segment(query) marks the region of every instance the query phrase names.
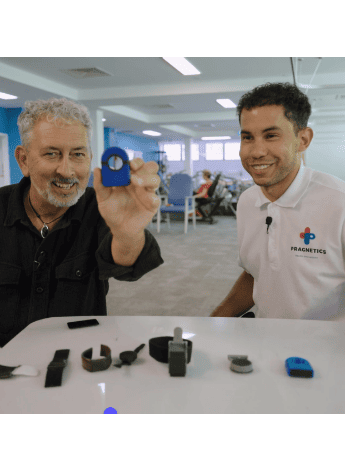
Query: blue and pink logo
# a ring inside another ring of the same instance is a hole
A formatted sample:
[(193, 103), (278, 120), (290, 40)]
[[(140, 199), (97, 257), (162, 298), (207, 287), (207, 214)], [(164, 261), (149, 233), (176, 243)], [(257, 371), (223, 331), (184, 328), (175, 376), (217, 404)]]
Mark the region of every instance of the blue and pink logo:
[(307, 245), (309, 245), (310, 241), (315, 239), (315, 235), (314, 233), (310, 233), (310, 228), (308, 227), (306, 227), (304, 232), (301, 232), (300, 235), (301, 238), (304, 239), (304, 243)]

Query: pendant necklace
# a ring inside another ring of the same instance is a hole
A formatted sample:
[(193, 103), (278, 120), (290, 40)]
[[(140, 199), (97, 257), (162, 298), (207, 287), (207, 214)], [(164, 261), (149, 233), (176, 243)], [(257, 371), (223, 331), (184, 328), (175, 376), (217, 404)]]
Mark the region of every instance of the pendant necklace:
[(31, 206), (33, 210), (37, 216), (41, 221), (44, 224), (42, 228), (40, 233), (41, 233), (42, 238), (44, 238), (48, 235), (49, 231), (47, 224), (49, 224), (62, 217), (64, 214), (61, 216), (48, 223), (45, 223), (38, 214), (33, 207), (31, 203), (30, 196), (29, 197), (29, 201)]

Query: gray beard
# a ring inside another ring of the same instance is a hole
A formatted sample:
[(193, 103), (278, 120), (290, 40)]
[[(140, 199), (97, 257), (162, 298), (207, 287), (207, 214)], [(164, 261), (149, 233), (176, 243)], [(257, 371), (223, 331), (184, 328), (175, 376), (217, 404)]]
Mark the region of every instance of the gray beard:
[[(81, 188), (77, 189), (77, 193), (72, 199), (68, 196), (64, 197), (63, 193), (62, 195), (61, 195), (63, 199), (61, 200), (60, 200), (56, 197), (55, 197), (50, 188), (46, 190), (40, 190), (37, 186), (33, 185), (38, 193), (50, 204), (56, 207), (60, 208), (67, 207), (71, 207), (75, 205), (78, 201), (84, 194), (86, 190), (86, 187), (84, 190), (80, 189)], [(30, 188), (30, 185), (27, 191), (25, 196), (26, 196)], [(63, 200), (64, 198), (67, 200)], [(31, 184), (33, 184), (32, 181)]]
[[(81, 197), (82, 197), (86, 190), (86, 187), (83, 191), (81, 188), (77, 189), (77, 194), (71, 199), (67, 196), (65, 202), (64, 200), (60, 200), (54, 196), (50, 190), (43, 191), (39, 191), (37, 187), (36, 189), (43, 198), (48, 202), (56, 207), (62, 208), (63, 207), (71, 207), (76, 204)], [(61, 198), (65, 198), (63, 194)]]

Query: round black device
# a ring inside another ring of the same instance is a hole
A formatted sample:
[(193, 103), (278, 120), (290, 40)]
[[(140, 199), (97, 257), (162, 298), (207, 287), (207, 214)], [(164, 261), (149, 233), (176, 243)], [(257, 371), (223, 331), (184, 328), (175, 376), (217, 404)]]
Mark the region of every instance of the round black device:
[(120, 353), (119, 357), (123, 364), (128, 365), (129, 365), (137, 359), (137, 353), (133, 351), (125, 351), (121, 353)]
[(253, 369), (252, 364), (249, 360), (240, 358), (236, 358), (231, 361), (230, 368), (233, 371), (240, 373), (247, 373), (252, 372)]

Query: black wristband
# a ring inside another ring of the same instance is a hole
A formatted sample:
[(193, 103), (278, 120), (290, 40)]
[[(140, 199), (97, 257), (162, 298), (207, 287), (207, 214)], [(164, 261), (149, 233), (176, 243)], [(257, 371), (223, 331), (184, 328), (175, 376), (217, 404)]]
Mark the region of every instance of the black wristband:
[(62, 377), (63, 371), (67, 364), (67, 360), (69, 355), (70, 349), (65, 349), (63, 350), (59, 350), (55, 351), (55, 354), (52, 362), (48, 366), (48, 368), (46, 376), (45, 387), (61, 386), (62, 381)]
[[(151, 357), (160, 362), (164, 363), (168, 363), (168, 345), (169, 341), (173, 341), (175, 337), (169, 336), (159, 337), (153, 338), (149, 340), (149, 353)], [(192, 341), (184, 339), (187, 343), (187, 363), (189, 363), (191, 359), (192, 351)]]

